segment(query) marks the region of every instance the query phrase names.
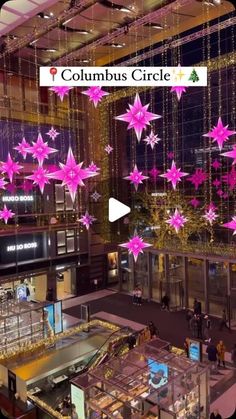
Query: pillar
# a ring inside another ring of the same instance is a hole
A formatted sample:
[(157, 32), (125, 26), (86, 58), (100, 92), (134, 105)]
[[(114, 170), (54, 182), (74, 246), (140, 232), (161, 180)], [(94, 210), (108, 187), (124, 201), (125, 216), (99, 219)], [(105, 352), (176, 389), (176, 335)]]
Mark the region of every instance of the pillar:
[(188, 257), (183, 256), (183, 282), (184, 296), (183, 303), (185, 308), (187, 308), (189, 307), (188, 296)]
[(204, 259), (203, 262), (203, 270), (204, 286), (204, 290), (205, 304), (204, 309), (205, 313), (209, 313), (209, 261), (206, 259)]

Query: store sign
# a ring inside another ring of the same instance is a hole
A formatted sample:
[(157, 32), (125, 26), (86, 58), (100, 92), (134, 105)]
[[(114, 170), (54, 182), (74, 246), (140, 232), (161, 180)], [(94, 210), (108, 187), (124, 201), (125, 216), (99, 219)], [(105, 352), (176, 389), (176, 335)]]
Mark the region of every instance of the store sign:
[(85, 404), (84, 391), (78, 387), (72, 384), (71, 385), (71, 403), (75, 405), (75, 409), (79, 419), (85, 419)]
[(0, 256), (0, 265), (6, 265), (11, 264), (15, 266), (18, 262), (29, 262), (48, 257), (47, 256), (47, 233), (35, 233), (33, 234), (18, 234), (15, 236), (7, 236), (1, 237)]
[(29, 243), (19, 244), (15, 245), (7, 246), (7, 252), (19, 251), (20, 250), (34, 249), (38, 247), (38, 246), (37, 242), (31, 242)]
[(20, 202), (33, 202), (34, 200), (34, 196), (32, 195), (12, 195), (14, 196), (10, 195), (12, 196), (2, 196), (2, 202), (12, 202), (16, 203)]

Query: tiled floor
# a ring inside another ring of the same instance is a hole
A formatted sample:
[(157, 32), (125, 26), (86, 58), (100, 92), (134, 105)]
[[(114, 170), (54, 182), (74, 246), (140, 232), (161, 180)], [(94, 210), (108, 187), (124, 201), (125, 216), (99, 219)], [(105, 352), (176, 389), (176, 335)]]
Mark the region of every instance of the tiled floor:
[(106, 290), (101, 290), (93, 293), (87, 294), (82, 296), (69, 299), (63, 301), (63, 310), (68, 309), (72, 307), (78, 306), (82, 304), (88, 303), (88, 302), (100, 299), (111, 295), (117, 292), (114, 292), (116, 291), (104, 289)]

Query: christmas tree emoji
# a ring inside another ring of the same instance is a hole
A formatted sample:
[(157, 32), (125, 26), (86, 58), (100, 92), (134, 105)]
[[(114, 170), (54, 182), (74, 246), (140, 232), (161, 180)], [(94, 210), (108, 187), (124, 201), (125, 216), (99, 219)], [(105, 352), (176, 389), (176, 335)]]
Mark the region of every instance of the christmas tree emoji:
[(195, 69), (193, 69), (189, 78), (189, 80), (195, 82), (199, 81), (199, 78), (197, 73)]

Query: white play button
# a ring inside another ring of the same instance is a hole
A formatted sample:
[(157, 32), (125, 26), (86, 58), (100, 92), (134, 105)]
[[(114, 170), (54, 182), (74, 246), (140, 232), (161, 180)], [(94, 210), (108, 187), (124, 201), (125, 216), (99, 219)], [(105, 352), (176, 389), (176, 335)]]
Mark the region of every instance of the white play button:
[(114, 198), (110, 198), (109, 201), (109, 215), (108, 217), (110, 222), (113, 222), (130, 213), (131, 209), (126, 205), (119, 201)]

